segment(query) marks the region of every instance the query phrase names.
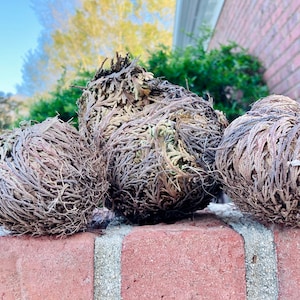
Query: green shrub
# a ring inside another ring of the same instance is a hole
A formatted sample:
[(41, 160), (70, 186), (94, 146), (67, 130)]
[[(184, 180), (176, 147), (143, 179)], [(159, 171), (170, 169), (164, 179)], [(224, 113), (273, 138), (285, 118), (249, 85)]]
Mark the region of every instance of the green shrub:
[(55, 90), (49, 93), (50, 97), (45, 98), (41, 98), (37, 100), (30, 106), (28, 116), (24, 119), (40, 122), (44, 120), (49, 117), (59, 116), (59, 118), (65, 121), (69, 121), (72, 120), (72, 124), (78, 128), (77, 106), (76, 102), (81, 95), (83, 90), (72, 86), (78, 86), (85, 87), (88, 80), (89, 80), (93, 77), (94, 73), (86, 71), (78, 73), (76, 79), (73, 81), (71, 86), (66, 87), (64, 73), (58, 82)]
[(202, 38), (197, 41), (196, 46), (190, 46), (184, 49), (171, 50), (165, 46), (161, 46), (159, 50), (152, 52), (148, 61), (144, 64), (147, 69), (155, 74), (156, 77), (162, 77), (173, 83), (186, 87), (191, 91), (201, 96), (208, 94), (213, 97), (215, 108), (223, 111), (230, 121), (244, 113), (250, 108), (250, 104), (262, 97), (268, 95), (268, 89), (263, 79), (263, 68), (258, 59), (248, 54), (246, 50), (233, 43), (226, 45), (221, 45), (219, 49), (205, 51), (204, 46), (206, 38)]
[[(248, 54), (246, 50), (233, 43), (226, 45), (221, 45), (220, 49), (216, 49), (209, 51), (205, 51), (204, 44), (208, 35), (198, 40), (195, 46), (190, 46), (184, 49), (171, 50), (165, 46), (161, 46), (157, 51), (150, 53), (150, 57), (144, 65), (148, 71), (153, 72), (156, 77), (162, 77), (173, 83), (186, 87), (200, 96), (204, 96), (208, 93), (214, 99), (214, 107), (224, 112), (229, 121), (244, 113), (248, 110), (251, 103), (268, 94), (268, 89), (262, 78), (263, 68), (258, 59)], [(77, 111), (77, 107), (76, 103), (82, 92), (81, 90), (70, 86), (66, 88), (65, 77), (65, 72), (58, 82), (55, 90), (50, 93), (50, 97), (44, 98), (40, 98), (31, 105), (27, 119), (39, 122), (44, 120), (48, 117), (52, 117), (58, 115), (63, 120), (68, 122), (71, 118), (75, 126), (78, 126)], [(94, 73), (86, 71), (80, 71), (71, 85), (85, 87), (87, 82), (93, 77)]]

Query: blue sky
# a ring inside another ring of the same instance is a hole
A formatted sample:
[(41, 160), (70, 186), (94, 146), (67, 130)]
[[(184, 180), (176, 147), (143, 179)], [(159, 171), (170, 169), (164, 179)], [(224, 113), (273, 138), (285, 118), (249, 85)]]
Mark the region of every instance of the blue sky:
[(0, 47), (0, 91), (7, 93), (16, 93), (16, 85), (21, 83), (22, 79), (22, 75), (21, 71), (24, 57), (29, 50), (37, 48), (37, 42), (41, 29), (42, 29), (34, 12), (30, 6), (30, 0), (0, 0), (0, 40), (1, 38)]

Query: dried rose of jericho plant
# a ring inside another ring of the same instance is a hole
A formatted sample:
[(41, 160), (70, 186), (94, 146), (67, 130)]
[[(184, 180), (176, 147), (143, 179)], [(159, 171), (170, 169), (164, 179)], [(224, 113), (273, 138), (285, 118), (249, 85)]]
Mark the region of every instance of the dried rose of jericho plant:
[(244, 212), (251, 214), (264, 223), (274, 223), (297, 227), (300, 227), (300, 197), (299, 193), (300, 177), (300, 106), (298, 102), (282, 95), (271, 95), (256, 102), (249, 112), (233, 121), (226, 129), (216, 154), (216, 165), (221, 174), (225, 192), (229, 195), (237, 206)]
[(101, 202), (108, 187), (105, 175), (106, 166), (103, 162), (102, 157), (94, 151), (86, 146), (85, 142), (73, 126), (56, 118), (50, 118), (39, 124), (25, 126), (6, 133), (0, 137), (0, 224), (15, 234), (30, 234), (34, 236), (47, 235), (55, 235), (59, 236), (70, 235), (80, 231), (84, 231), (95, 207)]
[(108, 179), (110, 183), (109, 196), (105, 202), (107, 207), (124, 216), (134, 223), (154, 223), (178, 218), (205, 207), (209, 202), (221, 190), (214, 164), (214, 154), (227, 123), (226, 119), (220, 112), (213, 110), (211, 101), (206, 101), (182, 87), (174, 85), (167, 81), (157, 78), (138, 65), (136, 60), (131, 61), (127, 55), (125, 58), (117, 56), (116, 62), (112, 61), (110, 70), (105, 70), (101, 67), (93, 79), (84, 90), (82, 97), (78, 100), (80, 132), (99, 147), (99, 151), (106, 153), (108, 160)]

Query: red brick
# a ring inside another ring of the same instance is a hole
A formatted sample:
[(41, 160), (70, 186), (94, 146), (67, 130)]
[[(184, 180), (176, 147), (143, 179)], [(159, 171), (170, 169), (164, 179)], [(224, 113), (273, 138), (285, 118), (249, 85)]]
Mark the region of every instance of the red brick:
[(246, 299), (245, 269), (243, 240), (240, 235), (212, 216), (204, 214), (193, 221), (184, 221), (169, 225), (162, 224), (151, 226), (134, 227), (130, 234), (125, 237), (123, 244), (121, 268), (122, 272), (122, 300), (159, 299), (169, 300), (174, 299), (178, 300), (201, 299)]
[(273, 89), (275, 93), (280, 93), (284, 95), (286, 95), (296, 100), (299, 98), (297, 97), (291, 93), (294, 89), (300, 82), (300, 67), (298, 71), (299, 72), (287, 72), (286, 78), (282, 79), (284, 80), (279, 80), (278, 84)]
[[(230, 41), (234, 41), (244, 48), (248, 49), (249, 53), (257, 56), (266, 68), (266, 72), (264, 76), (270, 89), (270, 93), (283, 93), (290, 90), (291, 86), (288, 87), (283, 84), (279, 86), (286, 77), (286, 66), (290, 65), (293, 57), (299, 53), (300, 5), (298, 0), (289, 1), (275, 0), (241, 1), (239, 7), (234, 0), (226, 0), (220, 15), (212, 38), (209, 44), (209, 49), (216, 48), (221, 44), (225, 44)], [(297, 74), (297, 60), (292, 71)]]
[(33, 300), (50, 299), (72, 299), (81, 300), (93, 299), (93, 271), (94, 243), (95, 235), (90, 233), (79, 234), (63, 239), (21, 237), (0, 237), (0, 299), (4, 300), (27, 299)]
[(273, 64), (271, 64), (265, 74), (266, 77), (271, 79), (273, 75), (279, 72), (280, 74), (285, 68), (285, 66), (289, 64), (291, 59), (300, 52), (299, 51), (300, 40), (296, 40), (296, 41), (290, 44), (289, 43), (289, 47), (283, 50), (281, 50), (280, 56), (273, 61)]
[(298, 84), (294, 86), (291, 90), (287, 91), (286, 95), (287, 95), (293, 99), (299, 100), (300, 98), (300, 83), (298, 83)]
[(296, 300), (300, 299), (300, 291), (299, 287), (300, 279), (300, 270), (299, 266), (300, 248), (300, 229), (278, 229), (278, 228), (274, 230), (275, 241), (277, 256), (278, 271), (279, 289), (279, 300)]

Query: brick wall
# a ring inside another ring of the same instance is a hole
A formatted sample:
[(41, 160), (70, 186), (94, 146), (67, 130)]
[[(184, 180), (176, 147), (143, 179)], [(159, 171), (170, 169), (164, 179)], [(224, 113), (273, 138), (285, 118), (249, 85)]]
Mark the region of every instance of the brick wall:
[(49, 237), (34, 238), (25, 236), (21, 237), (4, 236), (0, 237), (0, 300), (38, 300), (42, 299), (57, 300), (77, 299), (82, 300), (193, 300), (274, 300), (300, 300), (299, 284), (300, 280), (299, 258), (300, 254), (300, 229), (284, 228), (277, 226), (265, 226), (240, 213), (230, 204), (210, 204), (208, 208), (195, 214), (193, 218), (179, 221), (174, 224), (159, 224), (151, 226), (131, 226), (120, 223), (110, 227), (101, 234), (97, 233), (80, 233), (62, 240)]
[(209, 49), (215, 48), (222, 44), (226, 44), (230, 41), (233, 41), (245, 48), (252, 54), (258, 57), (264, 65), (266, 69), (264, 76), (271, 93), (283, 94), (300, 101), (300, 0), (247, 0), (241, 1), (229, 0), (225, 0), (224, 5), (215, 28), (214, 34), (209, 45)]

